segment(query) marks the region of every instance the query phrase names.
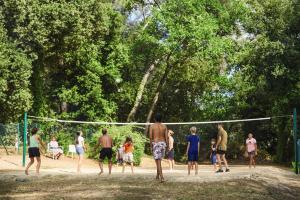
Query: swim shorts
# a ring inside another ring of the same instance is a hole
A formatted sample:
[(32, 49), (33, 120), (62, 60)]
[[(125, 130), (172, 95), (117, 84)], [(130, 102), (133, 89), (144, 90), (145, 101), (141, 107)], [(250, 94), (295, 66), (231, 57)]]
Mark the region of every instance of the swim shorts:
[(154, 142), (152, 143), (153, 147), (153, 156), (155, 160), (159, 160), (163, 159), (164, 155), (165, 157), (166, 143), (164, 142)]

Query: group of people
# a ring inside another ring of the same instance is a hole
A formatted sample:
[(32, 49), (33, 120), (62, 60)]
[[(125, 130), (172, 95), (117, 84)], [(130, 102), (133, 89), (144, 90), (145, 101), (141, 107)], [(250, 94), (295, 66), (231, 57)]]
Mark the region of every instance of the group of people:
[[(150, 146), (156, 165), (157, 172), (156, 175), (156, 179), (164, 183), (164, 178), (162, 170), (162, 166), (161, 162), (167, 152), (168, 161), (171, 172), (174, 168), (174, 144), (173, 131), (168, 129), (166, 125), (162, 123), (162, 117), (160, 114), (156, 114), (154, 123), (150, 126), (149, 131)], [(226, 158), (227, 144), (227, 140), (228, 136), (222, 125), (224, 124), (218, 124), (218, 132), (217, 139), (211, 139), (211, 153), (210, 155), (211, 161), (217, 173), (230, 171), (228, 165)], [(107, 157), (108, 161), (108, 166), (109, 174), (111, 174), (112, 169), (113, 141), (106, 128), (102, 129), (102, 136), (100, 136), (95, 147), (96, 152), (101, 145), (101, 149), (99, 155), (99, 165), (100, 171), (99, 175), (103, 174), (103, 162)], [(190, 134), (187, 138), (187, 146), (186, 153), (188, 161), (188, 174), (190, 175), (191, 170), (195, 165), (195, 174), (198, 175), (198, 162), (200, 147), (200, 136), (196, 134), (197, 132), (196, 127), (190, 127)], [(124, 174), (126, 164), (129, 164), (131, 168), (131, 172), (134, 173), (133, 164), (134, 160), (133, 155), (134, 147), (132, 139), (133, 138), (127, 137), (123, 145), (120, 145), (116, 153), (117, 163), (123, 166), (122, 171)], [(37, 134), (38, 130), (37, 128), (33, 128), (31, 132), (29, 148), (28, 150), (30, 161), (27, 166), (25, 172), (28, 176), (28, 170), (34, 162), (34, 158), (36, 158), (37, 162), (36, 172), (38, 175), (41, 163), (39, 145), (45, 147), (39, 135)], [(82, 131), (78, 131), (76, 136), (75, 143), (76, 152), (79, 158), (77, 168), (77, 172), (81, 172), (81, 167), (84, 153), (86, 150)], [(255, 155), (257, 155), (257, 148), (256, 141), (250, 132), (246, 141), (246, 146), (247, 154), (249, 157), (249, 167), (254, 166), (255, 168)], [(223, 170), (222, 163), (223, 162), (225, 166), (225, 170)]]
[[(101, 145), (101, 149), (99, 155), (99, 165), (100, 171), (99, 175), (103, 174), (104, 170), (103, 169), (103, 162), (107, 157), (108, 161), (108, 166), (109, 174), (111, 174), (112, 168), (113, 145), (113, 141), (106, 128), (102, 129), (102, 136), (100, 136), (97, 143), (94, 148), (96, 152)], [(124, 174), (126, 164), (129, 164), (131, 167), (131, 172), (134, 173), (133, 168), (133, 161), (134, 163), (133, 155), (134, 147), (133, 143), (132, 138), (128, 137), (126, 137), (124, 144), (119, 147), (117, 154), (117, 160), (119, 164), (122, 164), (123, 168), (122, 167), (122, 171)], [(81, 171), (81, 167), (84, 153), (86, 149), (84, 142), (83, 133), (82, 131), (78, 131), (77, 134), (75, 142), (76, 153), (78, 154), (79, 158), (77, 168), (77, 172), (80, 173)]]
[[(168, 155), (170, 170), (173, 170), (174, 166), (174, 141), (173, 136), (174, 132), (172, 130), (168, 130), (166, 126), (162, 122), (162, 117), (159, 113), (155, 117), (155, 123), (150, 126), (150, 144), (151, 150), (156, 163), (157, 169), (156, 179), (158, 179), (162, 182), (164, 182), (164, 179), (162, 171), (161, 161), (164, 157), (166, 149)], [(217, 124), (218, 132), (217, 139), (212, 138), (211, 143), (211, 151), (210, 156), (211, 162), (215, 169), (216, 173), (226, 172), (230, 172), (226, 158), (228, 135), (224, 128), (223, 124)], [(195, 175), (199, 174), (198, 173), (198, 163), (200, 148), (200, 136), (196, 134), (197, 132), (196, 127), (190, 127), (190, 135), (187, 136), (187, 147), (186, 152), (188, 163), (188, 175), (190, 175), (191, 170), (195, 165)], [(255, 167), (255, 157), (257, 154), (257, 145), (256, 141), (253, 137), (253, 133), (249, 133), (245, 143), (247, 156), (249, 157), (249, 168)], [(225, 166), (225, 169), (223, 170), (222, 162)]]

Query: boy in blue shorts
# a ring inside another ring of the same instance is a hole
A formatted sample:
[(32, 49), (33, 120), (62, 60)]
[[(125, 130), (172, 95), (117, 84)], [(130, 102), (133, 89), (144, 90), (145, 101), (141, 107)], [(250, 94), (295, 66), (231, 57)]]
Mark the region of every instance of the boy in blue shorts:
[(186, 153), (188, 157), (188, 175), (190, 175), (191, 166), (195, 164), (195, 175), (199, 174), (198, 173), (198, 158), (200, 147), (200, 138), (197, 134), (196, 136), (196, 131), (197, 131), (196, 127), (192, 127), (190, 128), (191, 136), (190, 134), (187, 138), (188, 144)]

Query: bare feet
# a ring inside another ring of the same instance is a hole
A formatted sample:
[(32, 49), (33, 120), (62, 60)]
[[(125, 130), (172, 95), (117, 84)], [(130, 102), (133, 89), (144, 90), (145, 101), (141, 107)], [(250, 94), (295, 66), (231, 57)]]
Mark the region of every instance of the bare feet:
[(25, 174), (28, 175), (29, 175), (28, 170), (25, 170)]
[(99, 176), (103, 174), (103, 171), (102, 171), (98, 174)]
[(164, 183), (165, 182), (164, 178), (161, 178), (160, 183)]
[(159, 180), (159, 175), (157, 175), (156, 178), (156, 180)]

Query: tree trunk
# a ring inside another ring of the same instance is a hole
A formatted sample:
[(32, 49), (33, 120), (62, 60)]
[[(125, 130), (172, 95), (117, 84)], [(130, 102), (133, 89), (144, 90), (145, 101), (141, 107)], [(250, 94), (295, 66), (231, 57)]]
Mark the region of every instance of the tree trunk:
[(139, 86), (139, 87), (135, 101), (134, 105), (131, 110), (127, 118), (127, 122), (128, 122), (132, 121), (135, 117), (135, 115), (140, 105), (142, 99), (142, 95), (143, 95), (145, 87), (148, 81), (151, 74), (155, 68), (159, 61), (159, 59), (158, 59), (153, 63), (152, 63), (145, 73), (143, 78)]
[(159, 82), (156, 88), (155, 95), (152, 101), (152, 103), (148, 113), (146, 121), (147, 123), (150, 122), (151, 119), (154, 111), (157, 105), (158, 100), (161, 93), (162, 89), (165, 84), (167, 80), (167, 77), (170, 71), (171, 71), (171, 67), (168, 63), (167, 66), (162, 77)]
[(180, 59), (179, 58), (176, 62), (171, 65), (169, 62), (170, 56), (173, 54), (171, 53), (167, 56), (166, 61), (167, 65), (163, 75), (158, 84), (156, 88), (155, 95), (153, 99), (152, 103), (147, 116), (146, 122), (149, 123), (152, 117), (153, 113), (155, 109), (160, 95), (163, 88), (166, 83), (169, 72), (171, 71), (173, 67), (179, 64), (181, 64), (185, 62), (188, 58), (188, 56), (184, 58)]

